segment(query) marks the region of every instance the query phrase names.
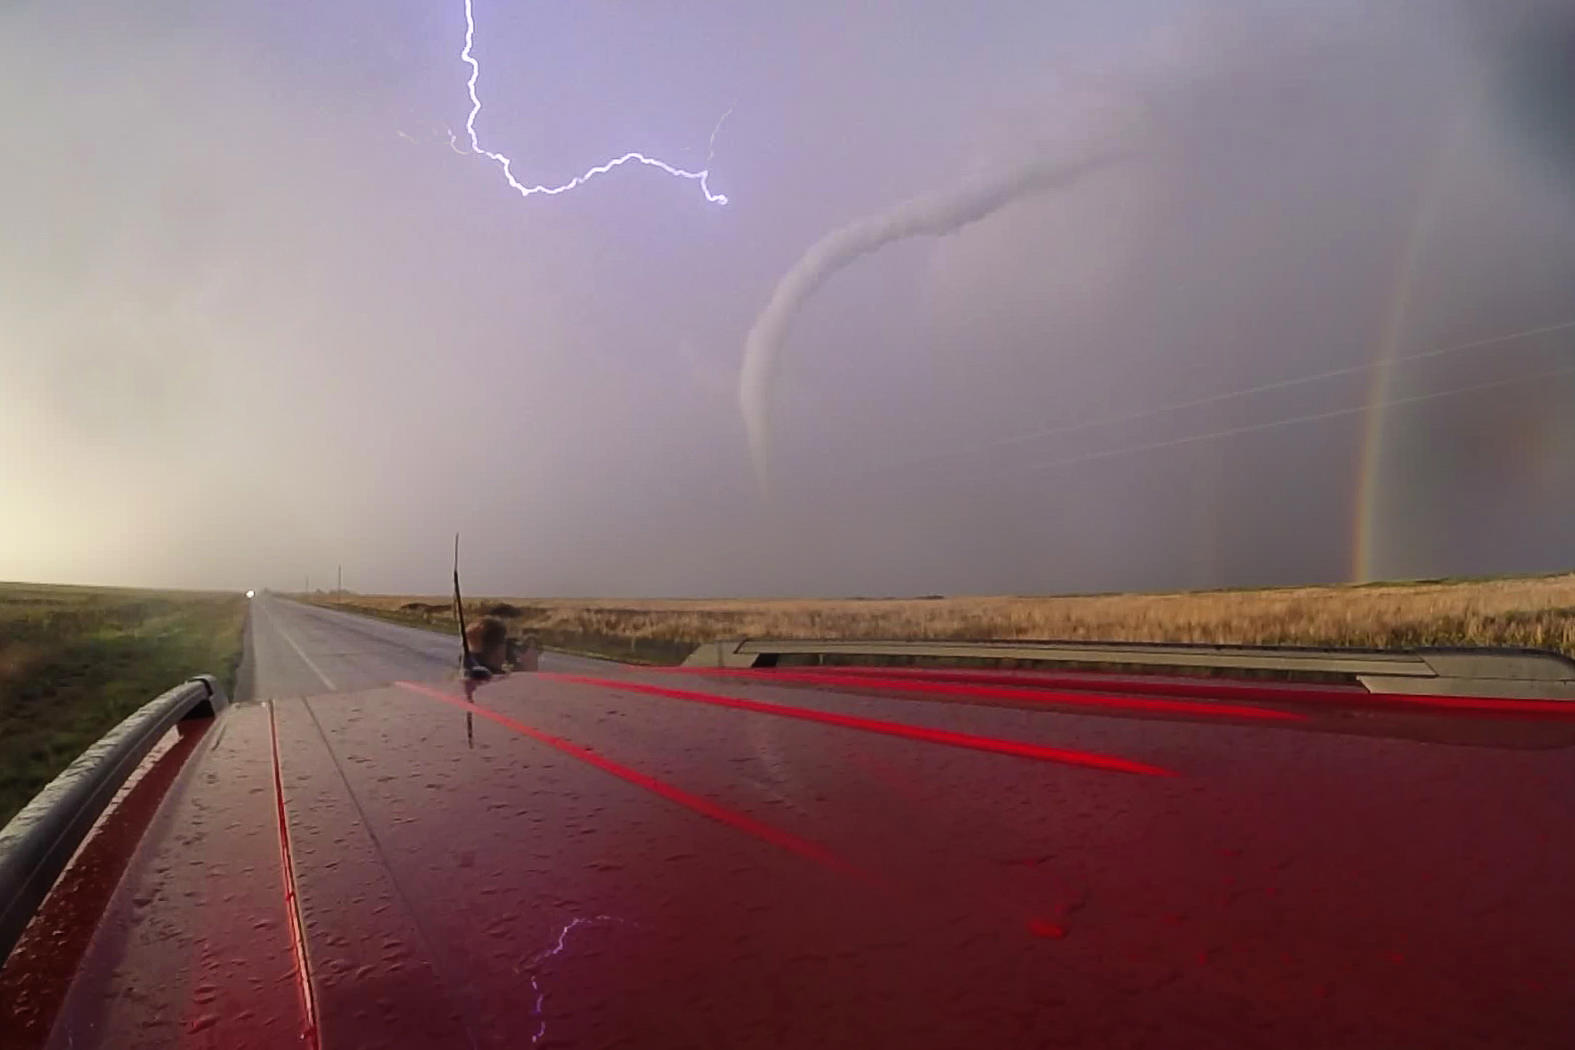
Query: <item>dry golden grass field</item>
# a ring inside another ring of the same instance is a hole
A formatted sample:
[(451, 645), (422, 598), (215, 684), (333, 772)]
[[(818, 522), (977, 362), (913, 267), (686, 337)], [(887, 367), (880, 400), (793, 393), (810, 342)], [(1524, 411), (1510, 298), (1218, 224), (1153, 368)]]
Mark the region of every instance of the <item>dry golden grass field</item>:
[[(1429, 645), (1480, 645), (1544, 648), (1575, 655), (1575, 575), (1238, 591), (1048, 597), (950, 597), (910, 599), (753, 600), (743, 599), (576, 599), (466, 598), (467, 614), (502, 613), (514, 629), (537, 633), (545, 645), (664, 662), (675, 661), (700, 641), (742, 637), (1171, 641), (1390, 648)], [(318, 595), (312, 600), (445, 630), (455, 626), (451, 604), (444, 596)]]

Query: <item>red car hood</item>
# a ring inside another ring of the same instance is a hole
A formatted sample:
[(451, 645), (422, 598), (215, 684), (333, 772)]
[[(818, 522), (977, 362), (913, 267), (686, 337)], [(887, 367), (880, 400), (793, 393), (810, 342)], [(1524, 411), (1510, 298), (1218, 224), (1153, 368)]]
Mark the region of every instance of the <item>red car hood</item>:
[(693, 1046), (1563, 1046), (1575, 1027), (1570, 935), (1575, 928), (1574, 723), (1558, 703), (1520, 709), (1374, 700), (1351, 691), (1255, 686), (1211, 698), (974, 676), (754, 672), (734, 675), (618, 671), (607, 677), (517, 674), (466, 693), (459, 683), (405, 683), (366, 691), (233, 705), (207, 730), (142, 837), (72, 978), (48, 1041), (53, 1047)]

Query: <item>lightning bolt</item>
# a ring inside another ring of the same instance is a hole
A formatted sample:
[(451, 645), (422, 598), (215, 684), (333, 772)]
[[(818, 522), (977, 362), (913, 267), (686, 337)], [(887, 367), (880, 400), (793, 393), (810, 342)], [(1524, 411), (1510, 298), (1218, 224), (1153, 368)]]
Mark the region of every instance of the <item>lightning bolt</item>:
[(624, 921), (614, 916), (599, 915), (592, 918), (576, 917), (561, 928), (554, 946), (536, 953), (526, 963), (528, 979), (536, 996), (534, 1014), (538, 1022), (538, 1027), (531, 1041), (533, 1046), (538, 1045), (546, 1033), (547, 1025), (545, 1014), (546, 995), (538, 980), (537, 974), (542, 964), (561, 953), (565, 949), (568, 935), (579, 926), (609, 923), (619, 923)]
[[(708, 203), (727, 205), (727, 195), (713, 192), (709, 185), (709, 165), (714, 153), (716, 137), (731, 110), (724, 114), (712, 132), (706, 168), (696, 171), (680, 169), (659, 159), (636, 152), (631, 152), (591, 168), (567, 182), (556, 186), (538, 185), (528, 186), (516, 179), (512, 171), (512, 160), (506, 155), (486, 149), (481, 145), (475, 124), (483, 106), (476, 88), (480, 73), (480, 64), (473, 54), (475, 27), (473, 0), (465, 0), (466, 29), (465, 42), (459, 58), (471, 68), (467, 84), (471, 107), (464, 127), (470, 143), (470, 152), (486, 157), (498, 165), (508, 184), (524, 199), (539, 194), (558, 195), (583, 185), (592, 179), (627, 164), (636, 163), (658, 169), (673, 177), (697, 182)], [(457, 137), (450, 133), (450, 146), (458, 150)]]

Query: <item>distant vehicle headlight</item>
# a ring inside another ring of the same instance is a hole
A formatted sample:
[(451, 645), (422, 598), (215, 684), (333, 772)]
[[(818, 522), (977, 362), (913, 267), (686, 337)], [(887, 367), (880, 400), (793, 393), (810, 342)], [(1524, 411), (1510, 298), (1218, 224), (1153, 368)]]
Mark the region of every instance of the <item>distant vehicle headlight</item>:
[(249, 599), (253, 598), (255, 593), (254, 590), (248, 589), (245, 593), (246, 597)]

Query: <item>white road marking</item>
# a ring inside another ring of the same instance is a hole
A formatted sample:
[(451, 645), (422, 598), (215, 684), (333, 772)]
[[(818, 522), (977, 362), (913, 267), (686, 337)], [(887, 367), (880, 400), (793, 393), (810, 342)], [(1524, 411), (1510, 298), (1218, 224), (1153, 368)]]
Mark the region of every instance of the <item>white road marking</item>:
[(270, 610), (269, 616), (271, 624), (278, 633), (289, 645), (301, 659), (324, 684), (331, 691), (337, 691), (337, 686), (311, 659), (305, 652), (283, 628)]

